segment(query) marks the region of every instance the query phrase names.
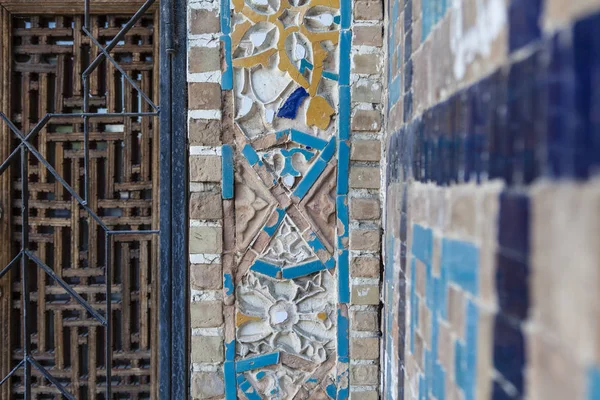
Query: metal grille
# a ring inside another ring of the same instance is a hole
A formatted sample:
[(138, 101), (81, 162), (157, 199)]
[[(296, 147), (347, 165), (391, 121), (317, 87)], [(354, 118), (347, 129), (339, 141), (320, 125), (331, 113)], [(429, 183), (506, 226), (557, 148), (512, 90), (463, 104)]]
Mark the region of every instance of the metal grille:
[(158, 13), (150, 10), (153, 0), (145, 3), (135, 15), (94, 15), (89, 12), (89, 1), (85, 1), (85, 15), (62, 15), (10, 16), (12, 63), (10, 81), (10, 113), (0, 113), (3, 129), (0, 144), (9, 145), (8, 157), (0, 164), (0, 173), (10, 182), (11, 210), (4, 210), (3, 224), (11, 223), (12, 261), (0, 270), (0, 278), (10, 280), (10, 311), (0, 309), (0, 318), (11, 321), (3, 359), (10, 362), (10, 371), (0, 383), (10, 387), (10, 398), (60, 399), (155, 398), (157, 389), (157, 296), (159, 204), (158, 200), (159, 150), (157, 93), (158, 81)]

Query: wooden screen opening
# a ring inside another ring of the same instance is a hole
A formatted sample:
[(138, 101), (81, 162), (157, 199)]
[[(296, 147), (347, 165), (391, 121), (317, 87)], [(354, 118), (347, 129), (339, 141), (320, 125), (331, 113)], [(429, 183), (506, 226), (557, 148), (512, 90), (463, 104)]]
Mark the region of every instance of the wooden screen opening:
[[(26, 385), (26, 369), (22, 365), (0, 388), (0, 399), (24, 399), (29, 387), (33, 399), (65, 399), (56, 382), (75, 399), (107, 399), (107, 325), (111, 337), (111, 399), (157, 399), (158, 341), (157, 302), (159, 226), (159, 136), (157, 111), (109, 60), (104, 59), (90, 75), (86, 89), (81, 74), (101, 52), (84, 31), (83, 0), (63, 7), (54, 3), (23, 1), (1, 1), (0, 31), (0, 109), (25, 137), (47, 114), (97, 114), (89, 117), (53, 116), (28, 141), (48, 165), (30, 151), (19, 151), (0, 175), (0, 271), (26, 248), (31, 256), (25, 258), (25, 275), (19, 261), (0, 281), (0, 380), (21, 364), (27, 352), (33, 360), (29, 365), (31, 378)], [(153, 6), (110, 52), (111, 56), (153, 104), (158, 104), (158, 61), (159, 56), (158, 11)], [(107, 46), (139, 8), (139, 2), (133, 1), (128, 4), (102, 2), (103, 9), (93, 8), (89, 21), (90, 32), (102, 46)], [(23, 142), (10, 130), (7, 121), (0, 121), (0, 164)], [(28, 209), (28, 224), (23, 226), (23, 209)], [(84, 308), (81, 301), (89, 305), (100, 319)], [(39, 368), (45, 369), (55, 382), (43, 375)], [(87, 90), (89, 94), (86, 111), (83, 97)], [(27, 173), (27, 184), (23, 186), (23, 173)], [(87, 119), (87, 150), (84, 124)], [(107, 314), (108, 297), (111, 311)]]

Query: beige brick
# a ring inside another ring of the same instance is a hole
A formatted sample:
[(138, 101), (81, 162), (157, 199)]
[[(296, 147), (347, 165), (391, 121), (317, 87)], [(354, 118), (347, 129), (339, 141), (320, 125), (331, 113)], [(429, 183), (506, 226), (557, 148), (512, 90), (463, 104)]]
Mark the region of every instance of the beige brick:
[[(357, 110), (352, 118), (352, 131), (379, 131), (381, 127), (382, 117), (380, 111), (376, 110)], [(381, 147), (381, 143), (379, 142), (379, 147)], [(379, 157), (376, 158), (379, 160)]]
[(415, 261), (415, 286), (416, 293), (420, 295), (423, 299), (426, 295), (426, 266), (421, 260), (417, 259)]
[(189, 58), (188, 62), (189, 66), (189, 71), (192, 73), (199, 73), (217, 71), (218, 73), (221, 69), (220, 50), (218, 47), (191, 47), (189, 51)]
[(354, 26), (353, 30), (354, 34), (353, 43), (355, 45), (360, 45), (380, 47), (383, 45), (383, 29), (382, 25), (368, 25), (366, 26)]
[(218, 327), (223, 324), (223, 303), (220, 301), (203, 301), (199, 302), (193, 302), (190, 307), (191, 323), (191, 328), (199, 328)]
[(223, 338), (219, 336), (192, 336), (191, 341), (192, 350), (191, 359), (192, 363), (216, 363), (224, 361)]
[(353, 72), (359, 74), (376, 74), (381, 73), (381, 56), (375, 52), (371, 54), (355, 54), (353, 57)]
[(354, 4), (354, 16), (356, 20), (383, 20), (383, 3), (380, 1), (356, 1)]
[(376, 278), (380, 277), (380, 259), (376, 257), (353, 257), (351, 263), (351, 273), (352, 277)]
[(222, 270), (221, 264), (193, 264), (190, 268), (190, 280), (191, 288), (195, 290), (215, 289), (221, 289), (223, 281)]
[(381, 141), (372, 140), (361, 140), (352, 142), (351, 149), (351, 160), (358, 161), (363, 161), (380, 162), (381, 158)]
[(382, 85), (380, 81), (378, 81), (367, 79), (363, 79), (352, 85), (352, 100), (357, 102), (372, 103), (378, 104), (381, 103), (382, 95)]
[(197, 193), (192, 193), (190, 197), (190, 219), (211, 220), (220, 219), (223, 217), (222, 206), (222, 198), (220, 193), (216, 192), (201, 192)]
[(358, 250), (373, 251), (375, 252), (380, 250), (380, 234), (379, 230), (373, 230), (355, 229), (350, 231), (350, 248), (353, 250)]
[(221, 156), (207, 156), (203, 155), (201, 156), (191, 156), (189, 160), (190, 164), (190, 180), (193, 182), (220, 182), (222, 179), (222, 175)]
[(378, 360), (379, 356), (379, 338), (351, 338), (350, 353), (352, 359), (359, 360)]
[(378, 400), (379, 398), (378, 393), (375, 391), (354, 391), (350, 393), (350, 400)]
[(352, 314), (351, 321), (351, 329), (358, 331), (379, 331), (379, 316), (377, 312), (369, 311), (356, 311)]
[(361, 220), (368, 220), (379, 219), (380, 215), (380, 203), (378, 199), (360, 198), (352, 198), (350, 202), (350, 215), (352, 219)]
[(372, 385), (377, 385), (379, 382), (379, 370), (378, 365), (350, 365), (351, 385), (363, 386)]
[(189, 123), (189, 137), (190, 145), (217, 146), (222, 145), (221, 136), (221, 120), (193, 119), (191, 119)]
[(376, 189), (380, 189), (380, 169), (376, 167), (351, 167), (350, 176), (350, 187), (355, 188)]
[(188, 94), (189, 98), (189, 110), (212, 110), (221, 108), (221, 87), (218, 83), (202, 82), (193, 82), (189, 84), (189, 90)]
[(195, 34), (218, 33), (220, 30), (220, 22), (218, 14), (216, 10), (194, 9), (190, 9), (190, 30), (192, 34), (197, 35)]
[(197, 226), (192, 226), (189, 231), (189, 249), (190, 253), (195, 254), (205, 253), (214, 254), (221, 253), (222, 249), (222, 229), (219, 227)]
[(351, 303), (355, 305), (379, 305), (379, 285), (354, 285), (352, 288), (351, 299)]
[(192, 397), (194, 399), (210, 399), (219, 398), (224, 395), (224, 381), (222, 373), (214, 371), (216, 372), (193, 372), (191, 385)]
[(448, 291), (448, 319), (454, 333), (458, 335), (459, 338), (464, 339), (465, 337), (465, 320), (466, 308), (465, 297), (462, 291), (457, 289), (451, 285)]

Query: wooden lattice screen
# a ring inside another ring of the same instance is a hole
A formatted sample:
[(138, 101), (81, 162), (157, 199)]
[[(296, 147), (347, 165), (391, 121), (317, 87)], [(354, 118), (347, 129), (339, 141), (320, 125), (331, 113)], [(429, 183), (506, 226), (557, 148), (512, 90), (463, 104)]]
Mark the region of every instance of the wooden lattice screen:
[[(98, 46), (83, 32), (84, 14), (44, 14), (44, 2), (40, 2), (39, 14), (31, 15), (2, 13), (2, 74), (6, 77), (0, 99), (2, 110), (25, 136), (47, 114), (95, 113), (108, 115), (88, 118), (85, 133), (84, 118), (52, 117), (29, 141), (70, 188), (88, 203), (83, 206), (59, 179), (30, 152), (21, 152), (28, 159), (25, 164), (17, 155), (0, 177), (0, 195), (5, 196), (10, 191), (9, 208), (0, 211), (0, 240), (5, 242), (10, 234), (10, 257), (6, 246), (0, 248), (0, 270), (22, 250), (23, 228), (28, 229), (30, 251), (108, 322), (112, 338), (111, 386), (114, 398), (141, 399), (156, 398), (158, 361), (156, 348), (158, 236), (134, 232), (157, 230), (159, 222), (158, 195), (158, 118), (154, 116), (113, 116), (118, 113), (148, 113), (155, 110), (147, 100), (158, 102), (158, 14), (150, 10), (109, 53), (148, 98), (143, 97), (106, 58), (90, 76), (87, 89), (81, 74), (99, 54)], [(0, 284), (0, 379), (23, 361), (26, 345), (30, 355), (76, 399), (106, 399), (106, 327), (40, 265), (29, 259), (25, 278), (20, 267), (12, 268)], [(90, 31), (100, 45), (107, 47), (133, 14), (109, 15), (91, 14), (89, 22)], [(34, 399), (63, 399), (56, 385), (40, 373), (39, 368), (31, 368), (31, 392)], [(24, 398), (25, 368), (20, 368), (0, 389), (0, 398)], [(21, 143), (4, 123), (0, 125), (0, 163)], [(28, 173), (28, 227), (22, 227), (22, 172)], [(28, 315), (24, 315), (23, 290), (29, 293)], [(106, 287), (107, 265), (112, 275), (110, 291)], [(30, 341), (23, 335), (23, 319), (27, 322)], [(106, 317), (107, 292), (111, 300), (110, 316)], [(106, 228), (122, 233), (106, 235)], [(87, 106), (83, 103), (86, 90), (89, 94)]]

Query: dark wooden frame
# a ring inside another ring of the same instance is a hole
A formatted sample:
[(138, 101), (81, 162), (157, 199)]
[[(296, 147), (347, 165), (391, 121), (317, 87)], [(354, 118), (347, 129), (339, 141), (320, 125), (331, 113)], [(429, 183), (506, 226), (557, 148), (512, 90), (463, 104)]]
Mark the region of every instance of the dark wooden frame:
[[(158, 330), (159, 361), (158, 365), (159, 399), (187, 398), (189, 390), (189, 330), (181, 327), (188, 327), (188, 306), (187, 195), (188, 190), (187, 165), (187, 96), (180, 96), (187, 91), (186, 74), (187, 2), (183, 0), (164, 0), (152, 6), (160, 15), (160, 134), (160, 277)], [(0, 111), (10, 116), (11, 21), (10, 14), (38, 14), (42, 9), (44, 14), (73, 13), (83, 13), (84, 0), (0, 0)], [(10, 191), (11, 180), (7, 173), (0, 176), (0, 267), (10, 263), (10, 223), (1, 223), (11, 220)], [(136, 12), (144, 2), (140, 0), (90, 0), (90, 13), (101, 11), (105, 14)], [(0, 279), (0, 315), (10, 315), (10, 276)], [(0, 321), (0, 343), (10, 343), (9, 321)], [(10, 372), (12, 357), (5, 358), (0, 352), (0, 379)], [(10, 153), (10, 142), (0, 139), (0, 159), (4, 160)], [(0, 398), (10, 398), (9, 384), (0, 388)], [(0, 138), (9, 135), (8, 127), (0, 123)]]

